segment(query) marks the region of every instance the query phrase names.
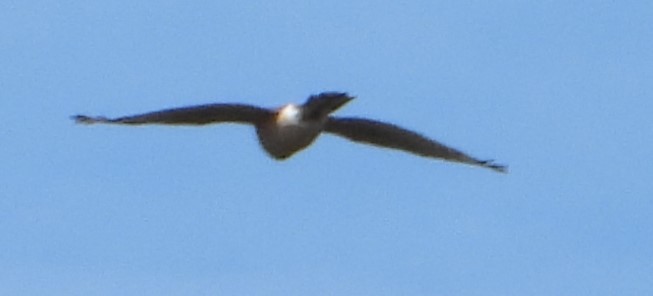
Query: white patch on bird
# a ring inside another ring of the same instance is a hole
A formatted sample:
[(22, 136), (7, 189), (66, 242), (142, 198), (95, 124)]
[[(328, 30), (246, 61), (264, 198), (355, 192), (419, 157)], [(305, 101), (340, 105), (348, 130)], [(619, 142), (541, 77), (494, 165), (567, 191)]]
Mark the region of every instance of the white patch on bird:
[(293, 104), (288, 104), (282, 108), (279, 112), (276, 120), (278, 124), (283, 125), (299, 125), (301, 118), (301, 109), (297, 106)]

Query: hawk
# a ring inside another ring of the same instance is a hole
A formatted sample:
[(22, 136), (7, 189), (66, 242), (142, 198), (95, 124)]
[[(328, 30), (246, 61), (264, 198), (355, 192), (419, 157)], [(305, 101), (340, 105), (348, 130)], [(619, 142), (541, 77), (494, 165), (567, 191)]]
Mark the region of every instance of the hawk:
[(337, 110), (355, 98), (343, 92), (324, 92), (310, 97), (302, 105), (288, 104), (278, 109), (271, 109), (245, 104), (230, 104), (220, 103), (168, 109), (123, 117), (109, 118), (101, 116), (76, 115), (71, 117), (79, 124), (108, 124), (131, 125), (156, 124), (175, 125), (202, 125), (218, 123), (240, 123), (254, 126), (261, 146), (273, 159), (284, 160), (312, 144), (323, 132), (343, 137), (355, 142), (404, 151), (415, 155), (488, 168), (497, 172), (507, 173), (507, 167), (489, 160), (481, 160), (415, 132), (390, 123), (358, 117), (340, 117), (331, 115)]

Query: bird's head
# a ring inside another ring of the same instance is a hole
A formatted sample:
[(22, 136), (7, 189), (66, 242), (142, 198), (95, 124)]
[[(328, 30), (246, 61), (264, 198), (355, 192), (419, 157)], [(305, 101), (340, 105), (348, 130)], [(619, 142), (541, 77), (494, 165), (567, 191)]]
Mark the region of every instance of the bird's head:
[(340, 92), (324, 92), (316, 95), (311, 95), (302, 107), (303, 111), (303, 119), (308, 120), (319, 120), (323, 119), (343, 106), (350, 101), (354, 99), (354, 97), (350, 96), (346, 93)]

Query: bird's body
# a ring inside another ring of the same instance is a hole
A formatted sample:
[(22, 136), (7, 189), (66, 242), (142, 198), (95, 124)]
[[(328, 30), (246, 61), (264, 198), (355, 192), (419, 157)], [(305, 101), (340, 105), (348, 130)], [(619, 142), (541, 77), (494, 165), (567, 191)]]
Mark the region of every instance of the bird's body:
[(313, 143), (319, 135), (325, 132), (340, 136), (353, 141), (388, 148), (401, 150), (422, 156), (486, 167), (499, 172), (506, 172), (506, 167), (487, 161), (476, 159), (460, 151), (446, 146), (426, 137), (395, 125), (368, 119), (349, 117), (336, 117), (331, 114), (354, 98), (345, 93), (327, 92), (312, 96), (301, 106), (290, 104), (278, 109), (269, 109), (243, 104), (215, 104), (169, 109), (119, 118), (93, 117), (82, 115), (72, 116), (77, 123), (91, 124), (98, 123), (135, 125), (147, 124), (198, 125), (228, 122), (254, 125), (262, 148), (272, 157), (280, 160), (288, 158)]
[(260, 124), (256, 126), (256, 131), (260, 142), (263, 148), (275, 159), (285, 159), (291, 156), (295, 153), (305, 148), (315, 141), (322, 131), (323, 123), (313, 120), (302, 120), (302, 114), (301, 109), (297, 106), (290, 104), (280, 109), (277, 114), (272, 120), (274, 122)]

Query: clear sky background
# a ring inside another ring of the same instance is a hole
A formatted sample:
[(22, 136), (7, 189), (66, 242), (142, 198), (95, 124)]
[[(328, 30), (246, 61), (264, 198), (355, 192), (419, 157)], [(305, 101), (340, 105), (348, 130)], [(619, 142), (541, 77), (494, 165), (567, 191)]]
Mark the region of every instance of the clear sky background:
[[(653, 288), (653, 1), (41, 1), (3, 0), (0, 7), (0, 295), (652, 295)], [(275, 107), (327, 90), (347, 91), (358, 97), (337, 114), (386, 120), (416, 130), (479, 157), (510, 164), (510, 174), (420, 158), (407, 154), (350, 143), (324, 134), (311, 148), (284, 162), (271, 161), (258, 146), (253, 129), (247, 126), (167, 127), (77, 126), (68, 117), (76, 113), (116, 116), (186, 105), (219, 102), (240, 102)]]

